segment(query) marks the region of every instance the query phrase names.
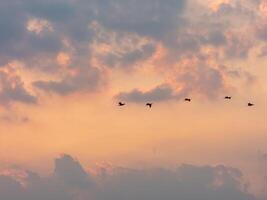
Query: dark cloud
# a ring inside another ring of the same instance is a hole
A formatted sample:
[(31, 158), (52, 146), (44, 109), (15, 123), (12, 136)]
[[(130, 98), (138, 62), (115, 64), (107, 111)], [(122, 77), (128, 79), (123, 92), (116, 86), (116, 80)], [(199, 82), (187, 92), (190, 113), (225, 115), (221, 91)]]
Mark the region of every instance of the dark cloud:
[[(91, 92), (100, 88), (105, 84), (103, 71), (93, 69), (94, 65), (84, 70), (84, 62), (96, 59), (100, 67), (112, 69), (116, 67), (120, 69), (134, 70), (136, 65), (154, 56), (159, 45), (166, 49), (166, 55), (163, 62), (170, 62), (170, 66), (165, 69), (175, 72), (171, 66), (187, 58), (194, 56), (202, 56), (204, 50), (211, 49), (213, 54), (207, 55), (217, 62), (227, 59), (245, 59), (256, 44), (254, 39), (265, 40), (265, 26), (259, 26), (256, 36), (246, 31), (254, 20), (260, 20), (255, 10), (259, 3), (252, 4), (248, 2), (244, 4), (237, 0), (233, 3), (221, 3), (216, 10), (212, 10), (205, 6), (194, 3), (193, 10), (188, 4), (193, 3), (186, 0), (145, 0), (141, 1), (137, 0), (46, 0), (5, 1), (1, 0), (0, 5), (1, 18), (0, 23), (1, 30), (0, 35), (0, 62), (4, 64), (14, 59), (22, 60), (27, 68), (33, 68), (47, 74), (51, 73), (59, 75), (62, 71), (54, 60), (58, 52), (70, 52), (72, 59), (71, 65), (77, 73), (73, 75), (65, 75), (59, 80), (44, 81), (38, 79), (33, 85), (47, 92), (53, 92), (64, 95), (81, 91)], [(201, 63), (199, 67), (190, 72), (176, 74), (176, 82), (183, 84), (182, 94), (194, 91), (209, 96), (216, 96), (215, 91), (219, 91), (224, 87), (222, 73), (219, 69), (203, 67)], [(156, 101), (160, 101), (177, 98), (169, 90), (157, 88), (149, 92), (133, 91), (129, 98), (138, 101), (142, 99), (149, 99)], [(8, 94), (9, 98), (22, 102), (35, 102), (34, 98), (19, 86), (13, 93)], [(33, 19), (44, 20), (51, 26), (50, 30), (35, 32), (27, 29), (28, 22)], [(111, 51), (97, 54), (96, 49), (92, 48), (94, 44), (98, 47), (105, 44)], [(99, 32), (91, 27), (96, 24), (102, 28)], [(127, 98), (127, 94), (120, 94)], [(156, 95), (163, 94), (161, 98)]]
[[(17, 0), (10, 2), (0, 1), (2, 17), (0, 21), (1, 28), (0, 39), (1, 43), (7, 43), (1, 47), (3, 51), (9, 48), (9, 52), (5, 54), (10, 59), (16, 57), (21, 53), (21, 57), (25, 56), (25, 52), (32, 56), (46, 52), (49, 50), (54, 51), (64, 48), (61, 40), (63, 36), (67, 37), (73, 44), (77, 48), (85, 46), (97, 36), (87, 27), (93, 22), (97, 22), (108, 29), (120, 33), (135, 33), (139, 35), (151, 38), (163, 43), (167, 46), (180, 46), (183, 50), (192, 47), (197, 47), (207, 44), (212, 44), (216, 46), (226, 44), (224, 32), (235, 26), (233, 22), (239, 23), (241, 17), (248, 16), (249, 12), (252, 17), (254, 9), (249, 10), (247, 6), (237, 3), (233, 5), (227, 4), (221, 4), (216, 12), (210, 14), (206, 7), (206, 13), (200, 16), (195, 13), (190, 17), (184, 14), (187, 10), (187, 0), (168, 0), (164, 1), (156, 0), (135, 1), (123, 0), (91, 0), (87, 1), (83, 0), (74, 1), (68, 0), (58, 0), (52, 1), (36, 0), (38, 1), (27, 0), (22, 2)], [(37, 41), (28, 36), (31, 34), (25, 28), (27, 21), (31, 17), (45, 19), (52, 23), (55, 29), (53, 36), (44, 36)], [(177, 38), (182, 38), (188, 40), (181, 45), (177, 40)], [(47, 43), (54, 44), (51, 48), (41, 48)], [(226, 26), (230, 16), (236, 16), (231, 18), (231, 26)], [(201, 30), (206, 30), (205, 36)], [(134, 56), (129, 51), (130, 57)], [(10, 16), (10, 12), (15, 13)], [(35, 44), (35, 48), (30, 47)]]
[(66, 95), (80, 91), (95, 91), (101, 87), (103, 82), (102, 81), (102, 75), (101, 73), (98, 69), (89, 67), (87, 68), (82, 68), (72, 69), (74, 70), (74, 74), (71, 73), (65, 76), (62, 80), (58, 81), (37, 81), (33, 83), (34, 86), (44, 91), (56, 93), (60, 95)]
[(138, 46), (134, 47), (130, 50), (126, 50), (122, 48), (120, 50), (122, 51), (118, 52), (114, 51), (111, 52), (98, 55), (97, 57), (101, 63), (110, 68), (118, 68), (126, 70), (133, 69), (135, 69), (135, 65), (141, 62), (143, 62), (150, 58), (156, 50), (156, 48), (154, 44), (148, 43), (149, 44), (145, 44)]
[(22, 39), (22, 35), (24, 31), (24, 23), (26, 19), (26, 16), (22, 13), (20, 11), (20, 7), (18, 2), (17, 1), (11, 2), (1, 1), (0, 3), (1, 5), (0, 10), (2, 14), (1, 15), (0, 24), (1, 28), (0, 39), (2, 46), (9, 43), (14, 44), (21, 39)]
[(0, 65), (5, 63), (9, 57), (13, 57), (12, 56), (13, 51), (15, 51), (14, 46), (23, 39), (23, 38), (25, 31), (25, 27), (24, 27), (26, 20), (26, 16), (22, 13), (20, 11), (19, 5), (15, 2), (11, 2), (1, 1), (0, 4), (1, 4), (0, 9), (1, 14), (0, 25), (1, 29), (0, 38), (1, 45), (0, 49), (1, 57), (0, 55), (1, 60), (6, 59), (3, 61), (1, 61)]
[[(48, 59), (52, 59), (56, 53), (64, 48), (62, 41), (64, 37), (72, 41), (76, 48), (78, 48), (77, 40), (79, 43), (89, 41), (88, 37), (91, 36), (88, 27), (89, 23), (94, 19), (87, 19), (87, 15), (85, 11), (85, 18), (83, 15), (79, 15), (80, 11), (80, 4), (75, 4), (71, 1), (63, 1), (59, 0), (53, 1), (36, 0), (38, 1), (27, 0), (22, 2), (15, 0), (10, 2), (2, 1), (0, 3), (1, 5), (0, 10), (2, 14), (1, 16), (0, 23), (1, 28), (0, 39), (1, 44), (0, 51), (1, 64), (5, 64), (13, 59), (20, 59), (28, 62), (35, 57), (43, 55)], [(34, 34), (27, 29), (27, 24), (30, 19), (36, 19), (47, 20), (53, 27), (53, 31), (40, 35), (38, 34)], [(90, 1), (86, 6), (90, 6)]]
[(226, 44), (226, 38), (224, 34), (225, 33), (223, 33), (219, 30), (213, 30), (215, 31), (210, 31), (212, 32), (208, 33), (208, 36), (206, 40), (208, 44), (213, 44), (215, 46), (220, 46)]
[[(45, 72), (49, 72), (48, 67), (40, 67), (39, 63), (31, 62), (35, 57), (41, 59), (44, 64), (51, 65), (50, 60), (54, 58), (56, 53), (62, 50), (67, 50), (75, 51), (75, 62), (71, 64), (76, 67), (77, 74), (64, 76), (60, 81), (36, 81), (33, 85), (45, 91), (53, 92), (64, 95), (83, 90), (86, 91), (94, 91), (97, 87), (101, 85), (101, 76), (99, 71), (92, 69), (84, 69), (84, 67), (79, 65), (79, 59), (86, 60), (90, 50), (88, 45), (97, 37), (96, 33), (89, 28), (90, 23), (96, 22), (119, 35), (126, 34), (125, 39), (128, 33), (133, 33), (138, 35), (162, 40), (167, 36), (166, 32), (176, 32), (177, 27), (181, 21), (181, 16), (185, 6), (185, 0), (168, 0), (163, 2), (158, 0), (132, 1), (113, 0), (109, 1), (104, 0), (98, 1), (91, 0), (87, 1), (80, 0), (76, 2), (59, 0), (53, 1), (48, 1), (40, 0), (34, 1), (29, 0), (22, 2), (18, 1), (10, 2), (1, 2), (1, 8), (3, 15), (0, 22), (4, 31), (1, 32), (0, 39), (5, 44), (0, 47), (2, 62), (6, 62), (12, 59), (21, 59), (26, 62), (30, 62), (29, 66), (37, 66), (38, 69)], [(148, 43), (142, 45), (137, 48), (126, 48), (118, 54), (117, 52), (108, 54), (101, 57), (99, 59), (109, 67), (119, 66), (129, 68), (134, 65), (139, 61), (149, 57), (155, 52), (155, 48), (154, 44)], [(32, 18), (47, 20), (53, 28), (53, 31), (42, 34), (37, 34), (27, 30), (27, 23)], [(32, 99), (22, 90), (17, 91), (19, 97), (9, 94), (15, 99), (29, 101)], [(72, 47), (65, 47), (62, 41), (65, 37)], [(10, 11), (14, 11), (15, 15), (10, 15)]]
[(59, 158), (55, 160), (55, 168), (54, 173), (50, 176), (42, 179), (39, 175), (32, 172), (27, 172), (28, 175), (26, 180), (25, 180), (28, 186), (25, 190), (28, 200), (40, 199), (41, 200), (49, 199), (54, 200), (74, 200), (79, 198), (79, 190), (86, 190), (84, 191), (90, 190), (90, 186), (92, 189), (94, 184), (92, 181), (89, 174), (87, 174), (81, 165), (75, 160), (71, 157), (67, 155), (64, 155)]
[(156, 0), (133, 1), (117, 0), (101, 0), (97, 5), (98, 7), (97, 20), (106, 27), (110, 28), (110, 29), (119, 31), (134, 32), (143, 35), (160, 39), (164, 38), (168, 32), (176, 31), (177, 25), (181, 24), (181, 16), (184, 10), (186, 0), (168, 0), (164, 1)]
[[(201, 167), (190, 165), (182, 165), (175, 170), (159, 169), (138, 170), (122, 168), (114, 168), (111, 173), (106, 172), (104, 177), (98, 173), (94, 176), (88, 174), (78, 162), (68, 155), (64, 155), (55, 161), (56, 168), (53, 174), (47, 177), (41, 177), (37, 174), (29, 171), (23, 172), (25, 178), (19, 181), (15, 176), (0, 176), (0, 198), (4, 200), (44, 200), (48, 199), (53, 200), (84, 200), (88, 199), (97, 200), (122, 200), (126, 199), (133, 200), (137, 199), (142, 200), (163, 200), (161, 199), (172, 200), (181, 199), (196, 200), (202, 199), (209, 200), (227, 200), (231, 199), (238, 200), (260, 200), (248, 192), (242, 180), (242, 173), (237, 169), (221, 166), (205, 166)], [(101, 169), (102, 172), (106, 169)]]
[(26, 4), (26, 10), (32, 15), (40, 18), (44, 18), (53, 21), (66, 22), (72, 18), (75, 17), (75, 13), (77, 6), (74, 4), (69, 0), (58, 0), (54, 1), (50, 0), (46, 1), (42, 0), (38, 0), (36, 1), (31, 1), (27, 3)]
[[(1, 64), (4, 64), (8, 62), (13, 59), (24, 59), (26, 60), (36, 55), (52, 51), (59, 50), (61, 45), (59, 39), (60, 38), (54, 35), (52, 38), (51, 35), (45, 35), (42, 37), (34, 37), (27, 29), (27, 23), (31, 16), (24, 7), (32, 2), (28, 1), (22, 2), (14, 0), (16, 1), (9, 2), (1, 1), (0, 4), (1, 4), (0, 11), (2, 13), (0, 21), (0, 25), (1, 29), (0, 38), (1, 45), (0, 50), (1, 56)], [(57, 37), (57, 41), (53, 38)], [(51, 48), (47, 45), (50, 44)], [(51, 46), (53, 42), (53, 47)]]
[(256, 2), (258, 1), (256, 0), (255, 2), (254, 0), (250, 1), (249, 0), (245, 2), (245, 3), (241, 1), (223, 2), (219, 4), (218, 5), (216, 11), (212, 14), (215, 15), (217, 17), (223, 17), (223, 18), (227, 17), (228, 19), (231, 18), (235, 21), (236, 20), (240, 22), (240, 17), (242, 22), (242, 18), (248, 20), (246, 23), (251, 20), (255, 20), (257, 17), (256, 10), (258, 6)]
[[(161, 39), (167, 36), (166, 32), (176, 31), (177, 27), (180, 23), (180, 17), (184, 9), (185, 0), (171, 0), (163, 1), (146, 0), (141, 2), (137, 1), (129, 1), (115, 0), (109, 1), (103, 0), (97, 1), (93, 0), (87, 1), (80, 0), (76, 1), (66, 1), (60, 0), (50, 1), (39, 0), (35, 1), (29, 0), (23, 2), (17, 1), (7, 2), (1, 1), (1, 8), (2, 17), (0, 20), (1, 29), (0, 38), (2, 45), (0, 49), (3, 53), (2, 57), (6, 56), (6, 60), (17, 58), (29, 58), (36, 55), (44, 53), (58, 51), (63, 48), (62, 37), (67, 37), (76, 48), (87, 45), (95, 36), (92, 31), (88, 28), (91, 23), (96, 21), (107, 28), (116, 32), (132, 33), (136, 33), (142, 36), (146, 36)], [(54, 26), (55, 32), (41, 37), (32, 38), (32, 34), (26, 29), (27, 21), (31, 18), (35, 18), (48, 20)], [(46, 48), (48, 43), (50, 48)], [(7, 49), (8, 51), (4, 54)]]
[(137, 49), (131, 52), (126, 52), (124, 56), (123, 54), (122, 57), (123, 63), (120, 65), (126, 65), (135, 64), (137, 60), (138, 61), (143, 61), (147, 58), (151, 57), (155, 51), (156, 49), (156, 47), (152, 44), (146, 44), (142, 46), (141, 45), (141, 49)]
[(21, 184), (15, 180), (10, 177), (6, 176), (0, 176), (0, 195), (2, 199), (9, 200), (16, 200), (26, 198), (25, 193)]
[(70, 187), (86, 188), (90, 186), (91, 186), (92, 182), (90, 175), (86, 173), (86, 172), (83, 168), (78, 161), (74, 160), (71, 156), (67, 155), (63, 155), (63, 156), (55, 160), (55, 170), (54, 172), (55, 176)]
[(247, 36), (240, 32), (236, 33), (231, 33), (228, 35), (227, 44), (224, 49), (225, 56), (228, 58), (236, 59), (237, 58), (243, 58), (243, 59), (248, 57), (250, 51), (254, 46), (253, 42), (248, 38), (247, 37)]
[(13, 69), (5, 68), (7, 69), (1, 70), (0, 71), (0, 103), (4, 105), (8, 105), (14, 102), (17, 102), (29, 104), (34, 104), (37, 102), (37, 98), (29, 92), (26, 89), (23, 82), (19, 76), (14, 73)]
[(135, 89), (129, 92), (123, 92), (117, 95), (116, 98), (117, 99), (122, 101), (139, 103), (150, 102), (158, 102), (176, 99), (178, 99), (182, 97), (182, 94), (175, 94), (175, 92), (170, 86), (166, 85), (161, 85), (149, 91), (144, 92), (137, 89)]

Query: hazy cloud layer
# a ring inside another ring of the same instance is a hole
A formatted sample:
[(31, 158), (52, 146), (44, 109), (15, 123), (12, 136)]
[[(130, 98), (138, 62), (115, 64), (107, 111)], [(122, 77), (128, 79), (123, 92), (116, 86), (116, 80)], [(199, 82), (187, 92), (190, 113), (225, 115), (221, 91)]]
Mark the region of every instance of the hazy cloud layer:
[(183, 165), (174, 170), (160, 169), (138, 170), (122, 168), (116, 168), (107, 170), (104, 168), (99, 169), (97, 173), (93, 175), (85, 171), (78, 161), (67, 155), (64, 155), (55, 160), (55, 170), (49, 177), (41, 177), (37, 174), (29, 171), (24, 171), (18, 170), (15, 174), (11, 169), (8, 175), (0, 175), (0, 198), (6, 200), (43, 200), (47, 199), (56, 200), (84, 200), (88, 199), (103, 200), (122, 200), (127, 199), (132, 200), (136, 199), (145, 200), (159, 200), (163, 199), (170, 200), (180, 199), (197, 200), (201, 199), (210, 200), (227, 200), (231, 199), (238, 200), (261, 200), (248, 193), (246, 185), (242, 180), (242, 174), (238, 169), (230, 168), (221, 165), (216, 167), (208, 166), (201, 167), (190, 165)]

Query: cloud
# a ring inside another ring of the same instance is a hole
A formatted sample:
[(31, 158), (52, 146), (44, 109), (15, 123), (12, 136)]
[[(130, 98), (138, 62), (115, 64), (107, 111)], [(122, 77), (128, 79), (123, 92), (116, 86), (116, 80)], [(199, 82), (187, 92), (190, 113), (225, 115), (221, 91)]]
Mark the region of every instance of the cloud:
[(0, 68), (0, 103), (4, 105), (9, 105), (15, 102), (25, 103), (28, 104), (33, 104), (37, 103), (37, 98), (28, 91), (25, 87), (24, 83), (21, 79), (21, 77), (17, 75), (15, 70), (11, 67), (7, 66), (8, 67)]
[[(208, 58), (204, 56), (198, 56), (190, 57), (186, 58), (172, 67), (166, 71), (168, 79), (165, 80), (165, 83), (152, 89), (148, 91), (143, 91), (139, 89), (135, 89), (129, 92), (122, 92), (116, 95), (116, 99), (123, 101), (141, 103), (150, 101), (155, 102), (165, 101), (170, 100), (178, 100), (184, 98), (188, 96), (192, 96), (211, 99), (212, 100), (216, 99), (221, 96), (222, 92), (226, 91), (228, 90), (227, 85), (225, 80), (225, 76), (230, 76), (227, 68), (225, 69), (213, 62)], [(238, 70), (238, 75), (242, 76), (241, 75)]]
[(129, 1), (131, 0), (111, 0), (113, 1), (102, 0), (97, 4), (99, 13), (97, 15), (97, 20), (106, 27), (107, 27), (113, 30), (128, 32), (133, 32), (143, 36), (147, 36), (159, 39), (163, 39), (167, 35), (166, 33), (175, 31), (178, 25), (182, 23), (181, 16), (184, 10), (186, 1), (184, 0), (167, 0), (163, 2), (159, 0)]
[(218, 67), (216, 63), (209, 63), (210, 59), (198, 57), (194, 57), (190, 59), (186, 60), (184, 65), (182, 66), (180, 71), (174, 75), (175, 80), (175, 84), (183, 88), (183, 91), (186, 91), (186, 93), (194, 94), (196, 95), (213, 99), (217, 98), (226, 88), (224, 77), (224, 72)]
[(7, 200), (37, 200), (35, 199), (43, 200), (47, 199), (56, 200), (79, 200), (79, 192), (83, 192), (87, 193), (91, 188), (94, 188), (94, 183), (89, 174), (85, 172), (85, 171), (78, 161), (67, 155), (62, 155), (61, 157), (55, 160), (55, 169), (53, 173), (48, 177), (41, 177), (37, 174), (33, 172), (29, 171), (22, 171), (16, 174), (24, 174), (24, 179), (19, 181), (16, 177), (16, 175), (6, 175), (0, 176), (0, 198)]
[(37, 81), (33, 83), (34, 86), (44, 91), (49, 92), (55, 93), (61, 95), (66, 95), (77, 92), (81, 91), (85, 91), (90, 92), (95, 91), (101, 87), (102, 85), (102, 75), (100, 71), (96, 68), (89, 67), (87, 68), (77, 68), (79, 69), (74, 68), (72, 72), (72, 69), (68, 74), (64, 76), (62, 80), (56, 81), (50, 80), (52, 81)]
[[(7, 2), (1, 1), (1, 9), (2, 17), (0, 21), (1, 30), (0, 39), (1, 43), (0, 52), (2, 52), (2, 62), (7, 62), (15, 58), (31, 59), (32, 57), (62, 50), (64, 48), (63, 39), (67, 39), (74, 46), (76, 50), (89, 51), (86, 47), (96, 36), (88, 26), (94, 22), (97, 22), (107, 28), (118, 33), (135, 33), (141, 36), (146, 36), (154, 38), (162, 38), (167, 36), (166, 31), (170, 32), (175, 31), (180, 21), (181, 15), (184, 9), (185, 0), (168, 0), (163, 3), (161, 1), (147, 0), (141, 2), (137, 2), (117, 0), (108, 1), (104, 0), (98, 1), (93, 0), (87, 1), (82, 0), (74, 1), (69, 0), (65, 1), (61, 0), (50, 1), (39, 0), (35, 1), (29, 0), (22, 2), (16, 0), (11, 2)], [(35, 37), (32, 33), (41, 32), (45, 29), (50, 30), (40, 37)], [(49, 42), (51, 48), (41, 48)], [(10, 11), (17, 14), (10, 16)], [(136, 55), (129, 55), (130, 59)], [(53, 26), (53, 33), (50, 32)]]
[(26, 4), (26, 11), (37, 17), (44, 18), (53, 21), (65, 22), (72, 18), (73, 17), (75, 17), (75, 10), (77, 6), (74, 6), (74, 4), (72, 4), (70, 0), (64, 0), (66, 1), (60, 0), (53, 1), (51, 0), (46, 1), (40, 0), (36, 0), (38, 1), (28, 1)]
[(40, 34), (45, 31), (49, 31), (51, 32), (53, 31), (53, 27), (52, 26), (49, 22), (50, 21), (44, 20), (33, 18), (34, 19), (30, 19), (27, 24), (27, 30), (34, 33), (38, 35), (39, 34)]
[(163, 169), (139, 170), (119, 169), (113, 176), (108, 178), (105, 182), (104, 188), (100, 194), (99, 199), (125, 199), (126, 197), (131, 200), (134, 199), (146, 199), (153, 200), (168, 199), (172, 200), (177, 199), (188, 199), (193, 200), (202, 199), (211, 200), (215, 199), (222, 200), (230, 199), (241, 200), (250, 200), (255, 199), (253, 196), (246, 192), (240, 180), (241, 174), (238, 170), (221, 166), (212, 167), (210, 166), (199, 167), (190, 165), (184, 165), (178, 167), (176, 171), (172, 171)]
[[(33, 85), (47, 93), (53, 92), (62, 95), (74, 93), (81, 91), (92, 92), (101, 88), (105, 85), (109, 77), (105, 74), (105, 70), (111, 71), (115, 69), (133, 71), (140, 67), (146, 68), (148, 61), (158, 68), (162, 63), (166, 65), (165, 71), (172, 73), (174, 83), (171, 87), (186, 94), (193, 92), (201, 93), (209, 97), (216, 96), (215, 90), (221, 91), (224, 87), (224, 79), (226, 75), (219, 68), (207, 66), (201, 64), (193, 69), (189, 67), (192, 71), (182, 72), (177, 69), (177, 65), (193, 57), (206, 57), (206, 64), (211, 60), (217, 65), (223, 65), (230, 59), (245, 59), (250, 55), (251, 49), (257, 48), (258, 42), (265, 42), (265, 32), (264, 17), (257, 14), (263, 1), (233, 1), (217, 3), (212, 7), (206, 4), (188, 0), (146, 0), (142, 1), (122, 0), (26, 0), (22, 2), (18, 0), (12, 1), (0, 1), (0, 10), (1, 14), (0, 25), (1, 29), (0, 38), (0, 63), (5, 64), (16, 59), (25, 62), (25, 70), (33, 69), (46, 77), (52, 76), (47, 80), (34, 80)], [(145, 99), (149, 97), (141, 89), (135, 90), (135, 95)], [(159, 45), (166, 50), (161, 60), (157, 59)], [(167, 73), (158, 72), (162, 79), (168, 79)], [(70, 67), (77, 75), (69, 75)], [(174, 99), (170, 93), (169, 97), (162, 97), (162, 99)], [(23, 96), (23, 91), (19, 90), (19, 96)], [(154, 101), (162, 101), (156, 97)], [(56, 80), (51, 77), (61, 77)], [(94, 67), (100, 69), (95, 71)], [(209, 86), (214, 83), (214, 87)], [(152, 91), (152, 96), (156, 91)], [(165, 85), (170, 84), (166, 81)]]
[(230, 32), (228, 32), (227, 35), (227, 45), (224, 50), (225, 55), (229, 58), (247, 58), (250, 51), (254, 46), (254, 45), (250, 38), (247, 37), (247, 35), (241, 32), (234, 33)]
[(55, 168), (54, 175), (59, 179), (70, 187), (85, 188), (91, 186), (92, 182), (90, 175), (86, 173), (86, 172), (83, 168), (78, 161), (74, 160), (71, 156), (67, 155), (63, 155), (63, 156), (55, 160)]
[[(2, 30), (0, 34), (0, 40), (2, 44), (6, 44), (10, 42), (12, 42), (12, 40), (16, 41), (22, 38), (21, 37), (21, 36), (24, 31), (24, 27), (23, 20), (25, 20), (26, 19), (24, 15), (19, 11), (19, 5), (14, 2), (9, 2), (1, 1), (1, 6), (0, 10), (2, 14), (2, 16), (0, 20), (0, 25)], [(9, 14), (12, 12), (14, 14)]]
[[(161, 169), (153, 169), (139, 170), (123, 168), (114, 168), (103, 176), (101, 175), (106, 170), (101, 168), (101, 173), (97, 173), (93, 175), (85, 171), (78, 161), (68, 155), (64, 155), (55, 160), (55, 170), (50, 176), (42, 177), (35, 173), (30, 171), (24, 171), (19, 173), (2, 175), (0, 177), (0, 198), (6, 200), (43, 200), (47, 199), (56, 200), (84, 200), (88, 199), (97, 200), (122, 200), (127, 199), (132, 200), (136, 199), (145, 200), (158, 200), (165, 199), (169, 200), (182, 199), (186, 199), (195, 200), (199, 199), (212, 200), (227, 200), (231, 199), (238, 200), (261, 200), (248, 192), (247, 188), (242, 179), (242, 174), (238, 169), (227, 167), (222, 165), (216, 166), (204, 166), (182, 165), (175, 170)], [(16, 178), (16, 174), (23, 174), (20, 179)]]
[[(16, 0), (11, 2), (0, 1), (1, 6), (0, 10), (2, 14), (0, 21), (1, 30), (0, 37), (1, 46), (0, 48), (1, 56), (0, 56), (2, 64), (5, 64), (13, 59), (22, 59), (26, 62), (29, 62), (34, 57), (45, 55), (47, 59), (55, 53), (63, 49), (64, 47), (62, 40), (67, 37), (72, 41), (85, 42), (89, 38), (84, 36), (86, 35), (90, 36), (88, 25), (93, 19), (87, 19), (88, 15), (86, 13), (85, 17), (75, 15), (80, 12), (79, 9), (81, 9), (80, 4), (74, 4), (69, 1), (58, 0), (52, 1), (36, 0), (38, 1), (27, 0), (22, 2)], [(42, 35), (35, 33), (37, 32), (42, 32)]]
[(136, 46), (131, 50), (125, 50), (121, 49), (117, 52), (113, 49), (112, 51), (99, 54), (97, 56), (100, 62), (109, 68), (113, 68), (116, 67), (122, 69), (134, 69), (136, 64), (143, 62), (147, 59), (151, 57), (155, 51), (156, 47), (152, 44), (142, 44), (144, 45), (140, 45), (140, 47)]
[(146, 37), (143, 37), (133, 33), (116, 32), (112, 30), (108, 29), (104, 27), (99, 23), (95, 22), (96, 23), (91, 24), (91, 28), (96, 36), (94, 39), (90, 49), (94, 58), (99, 63), (104, 66), (108, 68), (118, 68), (127, 70), (131, 69), (135, 69), (135, 65), (145, 61), (153, 56), (156, 50), (156, 43), (152, 40)]
[(17, 200), (21, 198), (22, 199), (24, 198), (25, 200), (25, 192), (24, 194), (23, 188), (20, 183), (10, 177), (6, 176), (0, 176), (0, 195), (2, 199), (9, 200)]
[(181, 98), (183, 96), (180, 94), (175, 94), (175, 92), (170, 86), (166, 85), (160, 85), (149, 91), (144, 92), (137, 89), (135, 89), (129, 92), (123, 92), (118, 94), (115, 98), (122, 101), (139, 103), (150, 102), (159, 102), (176, 99), (177, 100)]

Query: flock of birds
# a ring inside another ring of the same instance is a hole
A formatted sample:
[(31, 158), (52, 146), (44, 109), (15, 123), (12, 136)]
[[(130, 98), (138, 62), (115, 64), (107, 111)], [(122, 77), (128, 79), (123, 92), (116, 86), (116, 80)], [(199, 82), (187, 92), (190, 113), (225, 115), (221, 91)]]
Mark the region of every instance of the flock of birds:
[[(118, 101), (118, 106), (121, 106), (119, 107), (124, 106), (126, 105), (126, 103), (120, 102), (119, 102)], [(146, 103), (146, 106), (150, 108), (152, 108), (153, 103)], [(224, 99), (229, 100), (233, 99), (232, 98), (231, 96), (225, 96)], [(184, 101), (189, 102), (191, 102), (192, 99), (190, 98), (185, 98)], [(249, 102), (249, 103), (246, 105), (250, 107), (254, 106), (254, 104)]]

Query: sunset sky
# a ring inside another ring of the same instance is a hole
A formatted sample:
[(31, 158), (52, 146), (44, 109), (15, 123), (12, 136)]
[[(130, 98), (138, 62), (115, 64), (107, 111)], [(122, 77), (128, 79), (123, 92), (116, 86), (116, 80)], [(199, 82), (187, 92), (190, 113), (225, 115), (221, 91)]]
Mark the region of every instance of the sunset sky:
[[(267, 52), (267, 0), (9, 0), (0, 0), (0, 200), (126, 200), (169, 200), (178, 199), (185, 200), (265, 200), (267, 196)], [(144, 105), (149, 102), (153, 103), (151, 110)], [(127, 103), (122, 107), (117, 106), (119, 101)], [(192, 102), (185, 102), (183, 98), (191, 98)], [(252, 107), (246, 106), (250, 102), (256, 105)], [(225, 96), (232, 96), (231, 100), (224, 99)], [(163, 181), (162, 185), (154, 184)]]

